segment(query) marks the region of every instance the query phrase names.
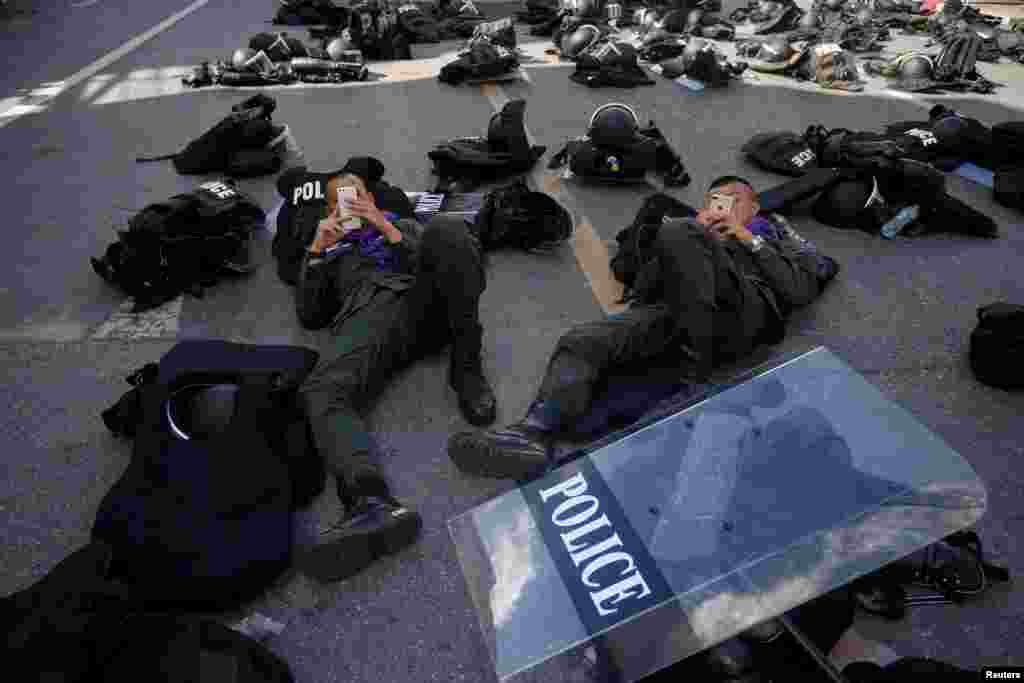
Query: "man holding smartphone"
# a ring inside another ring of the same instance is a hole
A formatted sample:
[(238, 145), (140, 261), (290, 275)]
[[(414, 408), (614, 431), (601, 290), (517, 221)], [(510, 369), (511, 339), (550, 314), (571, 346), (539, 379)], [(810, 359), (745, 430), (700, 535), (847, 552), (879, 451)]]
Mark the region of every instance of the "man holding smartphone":
[[(343, 172), (323, 176), (325, 206), (307, 219), (321, 218), (301, 263), (295, 297), (300, 324), (309, 329), (332, 328), (332, 341), (321, 350), (321, 361), (300, 390), (318, 449), (337, 481), (337, 492), (347, 514), (321, 535), (314, 547), (298, 554), (297, 565), (304, 573), (322, 581), (339, 581), (360, 571), (381, 555), (395, 552), (415, 542), (422, 526), (420, 516), (395, 500), (375, 458), (376, 447), (362, 415), (395, 374), (417, 360), (452, 344), (449, 380), (466, 420), (479, 427), (495, 421), (497, 401), (481, 367), (482, 333), (477, 306), (486, 283), (479, 245), (462, 219), (437, 216), (424, 229), (414, 220), (381, 210), (362, 176)], [(382, 165), (364, 160), (346, 165), (346, 170), (367, 166), (371, 177), (383, 175)]]
[(743, 359), (760, 343), (778, 343), (784, 337), (785, 319), (794, 308), (813, 301), (839, 266), (794, 232), (780, 216), (761, 216), (757, 196), (748, 180), (726, 175), (711, 183), (702, 209), (690, 217), (667, 220), (657, 227), (653, 244), (640, 261), (645, 264), (636, 279), (645, 283), (625, 312), (574, 327), (559, 339), (537, 395), (524, 419), (500, 430), (462, 432), (449, 439), (449, 456), (462, 471), (481, 476), (523, 479), (539, 474), (549, 465), (552, 441), (560, 433), (587, 421), (597, 387), (626, 368), (660, 368), (680, 386), (673, 391), (707, 382), (714, 366)]

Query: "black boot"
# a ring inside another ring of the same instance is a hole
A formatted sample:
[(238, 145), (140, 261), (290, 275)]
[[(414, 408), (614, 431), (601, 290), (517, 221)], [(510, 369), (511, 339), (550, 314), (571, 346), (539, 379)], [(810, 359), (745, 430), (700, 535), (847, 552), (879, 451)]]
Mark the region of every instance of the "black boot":
[(384, 555), (396, 553), (415, 542), (422, 527), (422, 520), (419, 514), (403, 506), (392, 496), (364, 496), (357, 498), (347, 504), (345, 513), (339, 521), (321, 533), (314, 546), (296, 554), (296, 565), (299, 570), (318, 581), (327, 582), (344, 580), (360, 572)]
[(544, 472), (552, 462), (551, 450), (554, 432), (548, 420), (543, 419), (544, 406), (543, 402), (535, 402), (524, 419), (498, 430), (468, 431), (455, 434), (449, 440), (448, 452), (450, 458), (461, 471), (474, 475), (498, 478), (529, 479)]
[(457, 392), (460, 408), (468, 422), (476, 426), (483, 426), (491, 424), (496, 420), (496, 397), (482, 370), (481, 347), (481, 336), (477, 325), (476, 333), (466, 334), (456, 337), (451, 352), (449, 375), (449, 384)]

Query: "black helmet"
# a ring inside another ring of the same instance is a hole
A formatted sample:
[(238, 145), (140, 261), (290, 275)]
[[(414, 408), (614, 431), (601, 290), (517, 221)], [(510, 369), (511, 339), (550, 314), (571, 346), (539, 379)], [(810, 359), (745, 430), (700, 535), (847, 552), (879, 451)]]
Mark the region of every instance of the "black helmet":
[(819, 28), (819, 16), (817, 10), (812, 8), (803, 14), (798, 23), (798, 28), (808, 30), (813, 30)]
[(790, 45), (788, 40), (782, 37), (774, 37), (772, 39), (762, 42), (756, 58), (770, 62), (780, 62), (788, 60), (794, 54), (794, 50)]
[(603, 42), (596, 43), (586, 51), (586, 55), (593, 59), (597, 64), (607, 66), (620, 66), (627, 67), (637, 64), (638, 56), (636, 48), (628, 43), (608, 40)]
[(930, 79), (933, 75), (933, 62), (927, 55), (921, 54), (913, 54), (903, 59), (899, 63), (899, 72), (900, 78), (905, 80), (918, 79)]
[(955, 15), (961, 13), (963, 10), (963, 5), (962, 0), (945, 0), (942, 13)]
[(238, 70), (245, 70), (250, 59), (251, 59), (257, 54), (256, 50), (249, 48), (238, 48), (233, 54), (231, 62), (234, 68)]
[(827, 9), (831, 11), (838, 11), (842, 8), (844, 4), (844, 0), (825, 0), (824, 4)]
[(210, 438), (226, 430), (234, 416), (239, 388), (236, 384), (189, 385), (177, 391), (166, 403), (165, 413), (169, 428), (179, 439)]
[(598, 107), (591, 117), (588, 128), (588, 135), (596, 145), (610, 147), (621, 147), (632, 141), (640, 127), (639, 117), (633, 109), (627, 105), (620, 103), (610, 103)]
[(594, 25), (587, 24), (579, 27), (571, 33), (563, 37), (561, 49), (562, 56), (569, 59), (573, 59), (596, 42), (600, 38), (601, 34), (600, 30)]
[(357, 49), (351, 40), (349, 29), (345, 29), (342, 35), (331, 40), (326, 46), (326, 50), (330, 59), (334, 61), (340, 61), (346, 51)]

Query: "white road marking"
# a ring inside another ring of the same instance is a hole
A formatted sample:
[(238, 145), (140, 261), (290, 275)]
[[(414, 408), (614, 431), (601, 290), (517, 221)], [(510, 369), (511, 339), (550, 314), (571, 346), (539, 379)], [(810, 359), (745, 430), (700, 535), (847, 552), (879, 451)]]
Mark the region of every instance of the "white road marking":
[(77, 8), (82, 8), (91, 6), (97, 4), (100, 0), (82, 0), (78, 2), (72, 2), (70, 7)]
[(14, 106), (15, 111), (7, 110), (0, 110), (0, 128), (25, 115), (45, 109), (53, 99), (63, 92), (88, 79), (172, 26), (185, 17), (206, 5), (211, 0), (197, 0), (186, 8), (172, 15), (147, 31), (131, 39), (118, 48), (90, 64), (64, 80), (52, 85), (44, 94), (37, 91), (32, 91), (40, 100), (23, 107), (20, 103)]
[(183, 304), (183, 295), (160, 306), (137, 314), (130, 312), (135, 303), (130, 299), (125, 302), (88, 337), (92, 340), (127, 339), (131, 340), (159, 338), (176, 338), (180, 327), (179, 322)]

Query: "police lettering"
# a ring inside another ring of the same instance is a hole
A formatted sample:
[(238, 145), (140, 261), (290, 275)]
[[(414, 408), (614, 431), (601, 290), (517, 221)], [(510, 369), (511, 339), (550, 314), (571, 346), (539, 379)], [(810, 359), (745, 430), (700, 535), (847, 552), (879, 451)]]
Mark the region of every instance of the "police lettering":
[(314, 199), (323, 199), (324, 197), (321, 187), (321, 182), (318, 180), (304, 183), (296, 187), (293, 191), (293, 205), (297, 205), (302, 200), (306, 201)]
[(935, 135), (930, 131), (919, 129), (913, 129), (906, 131), (906, 134), (920, 139), (925, 147), (933, 145), (939, 142)]
[(203, 184), (200, 187), (216, 196), (219, 199), (229, 199), (236, 196), (237, 192), (231, 187), (221, 182), (214, 181)]
[(808, 163), (812, 162), (815, 158), (814, 152), (809, 149), (807, 149), (792, 157), (791, 162), (792, 163), (799, 168), (803, 168)]
[(605, 514), (597, 515), (600, 505), (597, 496), (586, 494), (588, 487), (582, 474), (577, 474), (557, 485), (540, 491), (541, 501), (546, 503), (554, 496), (564, 497), (551, 513), (551, 520), (557, 527), (570, 530), (559, 535), (575, 566), (581, 569), (580, 581), (591, 590), (590, 595), (599, 615), (604, 616), (618, 612), (614, 606), (628, 599), (640, 599), (652, 594), (631, 555), (620, 549), (624, 545), (618, 534), (613, 531), (611, 522)]

